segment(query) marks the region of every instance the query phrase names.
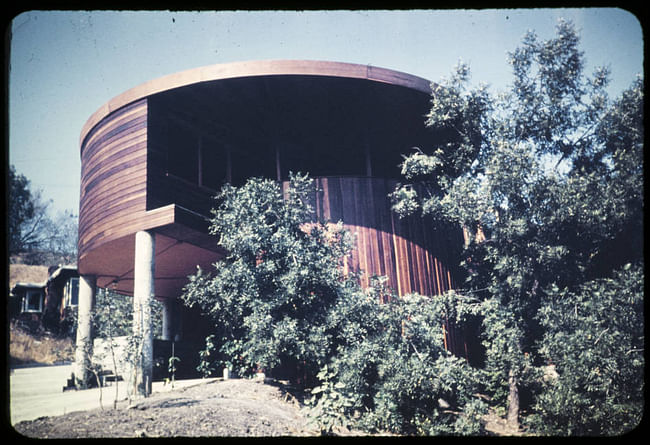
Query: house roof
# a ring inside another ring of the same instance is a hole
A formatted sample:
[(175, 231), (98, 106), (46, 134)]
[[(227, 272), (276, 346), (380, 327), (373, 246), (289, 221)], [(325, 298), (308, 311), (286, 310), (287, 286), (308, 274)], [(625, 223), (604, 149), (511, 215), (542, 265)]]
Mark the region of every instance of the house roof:
[(18, 264), (9, 264), (9, 290), (13, 289), (16, 284), (19, 284), (28, 287), (38, 287), (45, 286), (48, 278), (48, 266)]
[(19, 287), (28, 288), (43, 288), (51, 282), (60, 277), (67, 277), (77, 275), (77, 270), (76, 266), (58, 266), (52, 273), (48, 275), (48, 266), (17, 264), (9, 264), (10, 273), (9, 288), (10, 292)]
[(77, 275), (77, 270), (76, 266), (64, 265), (66, 266), (60, 266), (55, 270), (51, 274), (47, 280), (48, 283), (55, 280), (60, 276), (72, 276)]

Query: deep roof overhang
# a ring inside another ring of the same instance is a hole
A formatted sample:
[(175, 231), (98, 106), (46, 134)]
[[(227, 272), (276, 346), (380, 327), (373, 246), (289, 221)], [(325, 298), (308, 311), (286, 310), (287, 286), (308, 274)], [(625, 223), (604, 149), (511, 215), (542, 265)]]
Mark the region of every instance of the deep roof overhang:
[(304, 60), (264, 60), (260, 61), (249, 61), (219, 64), (196, 68), (168, 75), (148, 81), (126, 91), (110, 100), (99, 108), (87, 121), (81, 130), (80, 143), (81, 148), (87, 135), (96, 124), (111, 113), (131, 103), (155, 94), (194, 84), (225, 79), (266, 76), (287, 75), (303, 75), (359, 79), (405, 87), (429, 94), (431, 90), (431, 82), (423, 78), (398, 71), (367, 65), (363, 65), (339, 62)]

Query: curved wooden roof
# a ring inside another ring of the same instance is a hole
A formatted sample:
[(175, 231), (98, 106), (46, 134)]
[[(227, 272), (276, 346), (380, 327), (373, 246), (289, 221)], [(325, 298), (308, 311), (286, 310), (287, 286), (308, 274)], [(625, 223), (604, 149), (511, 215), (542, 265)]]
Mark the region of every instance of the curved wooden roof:
[(154, 94), (198, 83), (231, 78), (285, 75), (307, 75), (368, 80), (414, 89), (429, 94), (431, 90), (431, 82), (423, 78), (397, 71), (373, 66), (338, 62), (303, 60), (266, 60), (262, 61), (248, 61), (206, 66), (179, 72), (151, 80), (128, 90), (112, 99), (100, 107), (87, 121), (82, 129), (80, 139), (80, 146), (93, 127), (109, 114), (133, 102)]

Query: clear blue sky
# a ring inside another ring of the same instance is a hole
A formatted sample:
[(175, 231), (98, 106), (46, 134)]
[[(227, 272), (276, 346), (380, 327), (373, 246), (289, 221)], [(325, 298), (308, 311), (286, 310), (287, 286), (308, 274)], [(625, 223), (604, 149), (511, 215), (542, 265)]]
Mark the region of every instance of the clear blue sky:
[(617, 95), (631, 83), (637, 74), (643, 74), (643, 36), (640, 24), (632, 14), (620, 9), (583, 9), (472, 10), (414, 11), (200, 12), (27, 12), (16, 17), (11, 24), (9, 88), (9, 162), (32, 182), (32, 189), (42, 189), (44, 198), (54, 200), (53, 210), (71, 209), (77, 214), (80, 176), (79, 139), (81, 128), (92, 113), (114, 96), (145, 81), (183, 70), (211, 64), (264, 59), (307, 59), (369, 64), (405, 72), (436, 81), (449, 74), (460, 59), (470, 64), (473, 82), (487, 82), (494, 90), (503, 88), (512, 80), (505, 53), (514, 50), (526, 31), (533, 29), (541, 39), (552, 38), (558, 18), (572, 20), (581, 34), (589, 75), (595, 66), (609, 65), (612, 73), (611, 95)]

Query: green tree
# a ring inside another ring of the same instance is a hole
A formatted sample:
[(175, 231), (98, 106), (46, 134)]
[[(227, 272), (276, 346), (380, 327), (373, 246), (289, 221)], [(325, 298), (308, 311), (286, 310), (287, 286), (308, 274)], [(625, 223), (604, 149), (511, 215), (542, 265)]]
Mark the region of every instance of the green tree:
[[(442, 327), (446, 321), (460, 324), (477, 313), (477, 303), (452, 291), (433, 297), (415, 295), (389, 298), (386, 303), (380, 303), (380, 295), (390, 291), (374, 283), (362, 297), (340, 299), (339, 310), (332, 312), (339, 317), (343, 341), (326, 369), (335, 383), (335, 391), (323, 386), (316, 388), (317, 412), (325, 420), (343, 414), (357, 426), (370, 431), (414, 435), (477, 434), (483, 430), (479, 419), (486, 411), (486, 404), (477, 395), (481, 374), (463, 359), (453, 355), (445, 348)], [(332, 400), (332, 393), (343, 395)]]
[[(469, 68), (461, 64), (453, 75), (434, 91), (426, 125), (441, 135), (439, 145), (415, 152), (403, 161), (402, 172), (409, 183), (398, 186), (392, 196), (395, 210), (403, 214), (417, 211), (464, 226), (468, 235), (463, 263), (468, 275), (463, 292), (483, 298), (486, 368), (493, 397), (508, 408), (508, 422), (517, 426), (519, 419), (519, 390), (535, 388), (538, 375), (534, 367), (550, 359), (546, 333), (555, 328), (552, 319), (540, 315), (556, 302), (554, 289), (566, 289), (566, 298), (576, 298), (590, 288), (586, 283), (601, 277), (619, 277), (614, 272), (628, 262), (642, 264), (642, 210), (643, 92), (640, 78), (614, 105), (607, 96), (608, 70), (600, 67), (590, 77), (583, 74), (584, 58), (578, 47), (580, 40), (572, 24), (560, 20), (555, 37), (541, 42), (532, 31), (525, 36), (520, 46), (508, 56), (515, 77), (508, 91), (492, 96), (484, 86), (468, 90)], [(589, 297), (596, 301), (607, 293), (594, 292)], [(590, 326), (594, 338), (600, 334), (597, 326)], [(633, 359), (619, 362), (630, 369)], [(627, 305), (623, 309), (635, 313), (635, 305)], [(630, 350), (630, 344), (619, 344), (620, 350)], [(564, 356), (565, 361), (578, 360), (578, 356)], [(561, 369), (570, 364), (554, 363)], [(597, 404), (604, 412), (609, 407)]]
[(9, 186), (7, 215), (8, 219), (9, 251), (11, 254), (20, 252), (26, 250), (31, 243), (28, 233), (24, 233), (24, 225), (34, 217), (35, 208), (32, 195), (29, 186), (29, 182), (24, 175), (17, 173), (14, 166), (10, 165), (8, 178)]
[(328, 326), (327, 315), (350, 282), (344, 276), (340, 263), (349, 250), (349, 242), (342, 226), (311, 222), (314, 214), (309, 202), (315, 190), (312, 180), (306, 176), (292, 175), (286, 194), (274, 180), (252, 179), (239, 188), (226, 185), (217, 198), (219, 205), (212, 220), (211, 232), (220, 237), (220, 245), (228, 252), (225, 258), (217, 263), (213, 274), (198, 270), (184, 290), (183, 298), (187, 305), (197, 305), (214, 320), (216, 329), (215, 338), (224, 361), (238, 373), (249, 373), (257, 369), (272, 370), (282, 368), (293, 371), (300, 370), (299, 374), (310, 382), (334, 351), (336, 333)]
[(306, 176), (293, 175), (285, 192), (274, 180), (252, 179), (240, 187), (225, 186), (217, 198), (219, 204), (212, 220), (211, 232), (220, 237), (220, 244), (228, 252), (211, 273), (200, 270), (190, 278), (182, 297), (187, 305), (196, 305), (214, 321), (215, 333), (207, 337), (199, 369), (206, 376), (218, 365), (231, 367), (239, 374), (249, 374), (260, 367), (266, 371), (297, 370), (302, 388), (313, 388), (312, 411), (324, 433), (329, 433), (337, 424), (352, 424), (361, 428), (407, 434), (474, 433), (480, 430), (479, 418), (486, 405), (473, 395), (478, 388), (479, 373), (462, 360), (445, 351), (442, 327), (446, 319), (459, 322), (477, 310), (477, 303), (453, 293), (433, 298), (414, 295), (403, 299), (395, 297), (380, 278), (367, 289), (362, 289), (357, 276), (343, 273), (342, 262), (350, 249), (349, 234), (339, 225), (313, 221), (314, 213), (310, 205), (315, 191), (313, 181)]
[(628, 265), (611, 277), (589, 281), (575, 290), (553, 288), (548, 293), (548, 302), (540, 311), (540, 320), (546, 329), (540, 352), (556, 370), (557, 376), (547, 375), (533, 409), (534, 413), (529, 420), (531, 427), (543, 434), (583, 435), (622, 434), (628, 432), (640, 423), (644, 405), (643, 389), (644, 385), (643, 268), (638, 265)]
[[(50, 209), (51, 201), (46, 201), (42, 198), (40, 189), (34, 192), (30, 189), (30, 181), (23, 175), (16, 172), (14, 166), (10, 164), (8, 179), (9, 186), (7, 215), (8, 221), (8, 231), (9, 251), (10, 255), (30, 252), (28, 262), (33, 263), (62, 262), (70, 263), (76, 261), (77, 239), (77, 216), (70, 211), (59, 212), (55, 217), (51, 216)], [(56, 261), (48, 257), (57, 256)]]

